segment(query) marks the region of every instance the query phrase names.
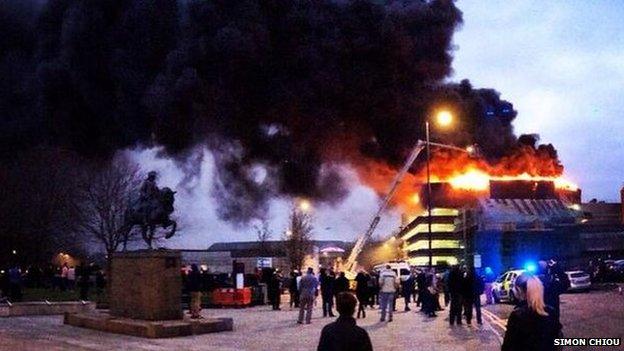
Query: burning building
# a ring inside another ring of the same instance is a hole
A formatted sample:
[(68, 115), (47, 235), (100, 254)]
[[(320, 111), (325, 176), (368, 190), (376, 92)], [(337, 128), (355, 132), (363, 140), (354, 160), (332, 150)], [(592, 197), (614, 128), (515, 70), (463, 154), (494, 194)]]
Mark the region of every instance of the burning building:
[[(404, 225), (397, 236), (404, 241), (404, 250), (411, 264), (421, 266), (428, 265), (430, 253), (433, 265), (457, 264), (463, 261), (471, 262), (477, 254), (482, 265), (490, 267), (499, 272), (510, 267), (521, 267), (528, 262), (543, 257), (556, 257), (568, 261), (580, 257), (579, 226), (582, 217), (578, 207), (580, 203), (580, 190), (570, 183), (542, 177), (491, 177), (484, 181), (473, 174), (431, 184), (431, 253), (429, 247), (429, 220), (426, 210)], [(418, 194), (424, 205), (428, 202), (426, 186)]]

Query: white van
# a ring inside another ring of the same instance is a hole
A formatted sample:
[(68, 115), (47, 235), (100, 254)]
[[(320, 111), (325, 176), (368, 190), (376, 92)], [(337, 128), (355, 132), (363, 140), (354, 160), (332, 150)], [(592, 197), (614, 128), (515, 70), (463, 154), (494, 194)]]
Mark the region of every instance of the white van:
[(386, 263), (375, 265), (372, 269), (378, 273), (386, 269), (386, 265), (390, 265), (390, 269), (394, 271), (402, 282), (408, 279), (411, 272), (411, 268), (406, 261), (391, 261)]

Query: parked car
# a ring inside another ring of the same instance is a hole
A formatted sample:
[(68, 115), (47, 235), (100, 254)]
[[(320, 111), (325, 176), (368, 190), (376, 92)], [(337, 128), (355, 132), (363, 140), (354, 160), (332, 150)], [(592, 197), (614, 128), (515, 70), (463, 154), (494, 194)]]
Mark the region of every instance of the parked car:
[(525, 271), (523, 270), (512, 270), (506, 272), (498, 277), (492, 285), (492, 291), (495, 303), (499, 303), (504, 301), (512, 303), (516, 302), (516, 298), (514, 294), (513, 288), (517, 277)]
[(590, 275), (583, 271), (565, 271), (566, 275), (567, 275), (570, 282), (570, 286), (567, 291), (584, 291), (588, 290), (591, 286), (591, 282)]
[(612, 267), (613, 273), (614, 271), (617, 280), (620, 281), (624, 281), (624, 260), (618, 260), (616, 261), (615, 261)]

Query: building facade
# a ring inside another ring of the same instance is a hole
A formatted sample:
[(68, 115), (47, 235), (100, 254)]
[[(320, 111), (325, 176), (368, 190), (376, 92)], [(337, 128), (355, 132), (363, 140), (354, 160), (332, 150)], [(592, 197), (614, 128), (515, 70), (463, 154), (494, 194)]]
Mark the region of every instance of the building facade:
[[(263, 242), (223, 242), (215, 243), (205, 250), (182, 250), (182, 260), (184, 265), (197, 264), (203, 269), (213, 273), (232, 273), (234, 262), (243, 264), (245, 273), (251, 273), (261, 268), (271, 268), (278, 269), (286, 274), (290, 274), (290, 264), (284, 246), (284, 241), (271, 241)], [(303, 267), (312, 267), (317, 271), (322, 267), (337, 267), (352, 244), (347, 242), (314, 240), (311, 244), (311, 251), (305, 256)]]

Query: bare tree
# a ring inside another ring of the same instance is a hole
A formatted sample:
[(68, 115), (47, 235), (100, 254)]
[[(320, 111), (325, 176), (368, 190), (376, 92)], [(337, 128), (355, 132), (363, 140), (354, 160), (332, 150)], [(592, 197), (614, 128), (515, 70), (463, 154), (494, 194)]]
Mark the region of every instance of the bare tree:
[(301, 270), (305, 256), (310, 253), (312, 246), (312, 236), (313, 228), (311, 215), (297, 207), (293, 206), (289, 220), (290, 221), (289, 226), (284, 235), (284, 246), (291, 268), (294, 269)]
[(273, 235), (272, 231), (269, 227), (268, 221), (266, 219), (262, 221), (261, 225), (257, 225), (254, 227), (256, 231), (258, 243), (259, 243), (258, 256), (264, 257), (269, 256), (270, 252), (268, 241), (270, 240)]
[(129, 239), (130, 231), (125, 226), (125, 213), (130, 205), (131, 193), (139, 187), (141, 181), (137, 165), (130, 162), (123, 156), (117, 156), (108, 164), (104, 166), (95, 166), (89, 169), (82, 185), (83, 195), (82, 207), (83, 211), (83, 219), (81, 224), (83, 232), (103, 245), (108, 257), (121, 248), (125, 249)]

